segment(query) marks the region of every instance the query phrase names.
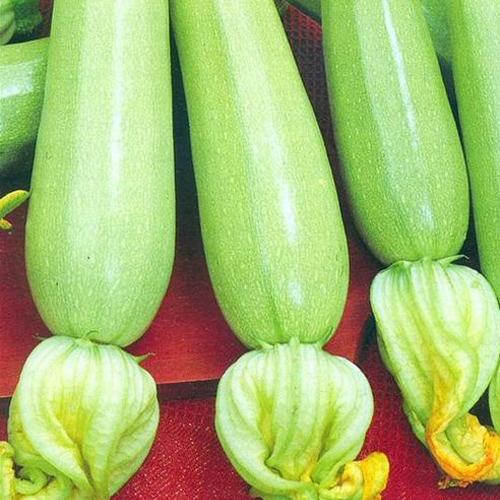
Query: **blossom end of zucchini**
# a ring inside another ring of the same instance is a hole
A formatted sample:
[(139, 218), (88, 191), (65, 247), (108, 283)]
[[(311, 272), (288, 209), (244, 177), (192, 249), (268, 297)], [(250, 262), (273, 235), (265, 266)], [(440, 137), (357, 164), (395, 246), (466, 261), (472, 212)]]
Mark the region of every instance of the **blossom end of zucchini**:
[(216, 412), (216, 430), (223, 448), (236, 470), (252, 487), (253, 494), (268, 500), (315, 500), (335, 498), (350, 500), (375, 500), (387, 482), (388, 464), (386, 455), (375, 453), (361, 461), (353, 461), (361, 449), (373, 412), (373, 401), (370, 387), (364, 375), (350, 362), (322, 351), (318, 345), (290, 342), (286, 344), (278, 344), (264, 351), (253, 351), (246, 354), (230, 367), (221, 380), (217, 393)]
[(129, 354), (114, 346), (97, 344), (90, 341), (62, 336), (55, 336), (41, 342), (29, 356), (24, 366), (11, 403), (8, 426), (10, 443), (14, 451), (14, 460), (21, 473), (15, 480), (15, 488), (31, 494), (40, 492), (41, 498), (74, 498), (63, 494), (75, 495), (75, 498), (107, 499), (121, 488), (142, 464), (153, 442), (159, 419), (159, 410), (154, 380)]
[(449, 477), (442, 484), (466, 485), (476, 481), (488, 481), (499, 476), (500, 437), (468, 413), (484, 392), (493, 377), (500, 350), (500, 310), (493, 290), (484, 277), (472, 269), (453, 263), (453, 257), (437, 261), (427, 260), (397, 263), (379, 274), (372, 283), (371, 300), (377, 326), (379, 344), (384, 362), (394, 376), (403, 396), (405, 409), (415, 434), (427, 447), (440, 467)]

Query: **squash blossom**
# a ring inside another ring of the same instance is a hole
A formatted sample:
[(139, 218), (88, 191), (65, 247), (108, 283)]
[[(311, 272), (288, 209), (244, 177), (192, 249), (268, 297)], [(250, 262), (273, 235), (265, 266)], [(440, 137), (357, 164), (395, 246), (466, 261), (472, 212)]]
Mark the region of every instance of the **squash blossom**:
[(216, 428), (221, 444), (236, 470), (253, 487), (252, 491), (255, 496), (266, 500), (375, 499), (385, 487), (389, 468), (387, 459), (383, 453), (374, 453), (360, 461), (353, 461), (360, 451), (373, 414), (373, 401), (370, 387), (365, 377), (357, 367), (346, 359), (324, 352), (318, 344), (304, 344), (293, 338), (288, 344), (278, 344), (245, 354), (225, 373), (218, 388), (216, 406)]
[(500, 436), (481, 424), (469, 411), (485, 391), (497, 367), (500, 348), (500, 312), (494, 292), (483, 276), (470, 268), (452, 263), (454, 257), (435, 261), (427, 259), (416, 262), (398, 262), (378, 274), (371, 286), (371, 301), (376, 320), (380, 351), (386, 365), (395, 378), (402, 392), (405, 411), (415, 434), (429, 449), (440, 467), (449, 477), (443, 485), (465, 485), (474, 481), (487, 481), (500, 477)]
[[(114, 346), (97, 344), (91, 341), (63, 336), (55, 336), (41, 342), (28, 357), (12, 400), (9, 421), (9, 443), (0, 443), (0, 461), (2, 472), (0, 479), (0, 500), (33, 499), (82, 499), (95, 500), (108, 499), (135, 473), (145, 458), (153, 442), (159, 417), (155, 383), (152, 377), (138, 365), (139, 359)], [(21, 468), (18, 476), (14, 476), (12, 459)]]

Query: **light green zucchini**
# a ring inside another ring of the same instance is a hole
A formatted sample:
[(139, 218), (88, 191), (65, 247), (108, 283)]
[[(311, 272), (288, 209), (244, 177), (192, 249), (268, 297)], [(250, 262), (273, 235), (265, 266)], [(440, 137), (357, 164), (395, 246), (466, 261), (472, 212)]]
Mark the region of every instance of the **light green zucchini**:
[(463, 243), (468, 225), (469, 206), (467, 172), (457, 131), (439, 72), (437, 61), (419, 2), (415, 0), (348, 0), (322, 3), (322, 16), (327, 77), (337, 146), (349, 202), (360, 232), (375, 255), (390, 266), (375, 277), (370, 294), (381, 354), (402, 392), (405, 411), (415, 434), (427, 447), (446, 476), (442, 486), (466, 485), (475, 481), (497, 481), (500, 476), (500, 436), (480, 422), (470, 411), (494, 376), (500, 352), (500, 310), (492, 288), (483, 276), (465, 266), (454, 264)]
[(31, 169), (43, 100), (49, 37), (36, 40), (11, 44), (0, 47), (0, 175), (9, 175)]
[(36, 305), (44, 321), (53, 333), (126, 346), (141, 336), (152, 320), (164, 295), (172, 268), (175, 230), (174, 171), (172, 136), (172, 116), (167, 8), (164, 0), (150, 2), (102, 0), (96, 9), (91, 1), (59, 0), (55, 5), (47, 71), (46, 90), (36, 151), (26, 232), (26, 255), (28, 279)]
[[(444, 69), (449, 69), (450, 59), (451, 55), (450, 50), (450, 30), (446, 12), (447, 0), (420, 0), (423, 8), (425, 18), (427, 22), (435, 49), (443, 64)], [(290, 4), (303, 11), (316, 20), (321, 21), (321, 4), (330, 2), (332, 0), (287, 0)]]
[(336, 142), (340, 155), (344, 182), (358, 229), (372, 251), (386, 265), (399, 260), (417, 260), (424, 257), (436, 259), (458, 254), (464, 241), (468, 225), (468, 180), (463, 154), (456, 126), (441, 77), (438, 64), (419, 4), (415, 1), (386, 0), (379, 2), (368, 0), (347, 0), (343, 2), (324, 2), (323, 9), (324, 51)]
[(452, 42), (453, 68), (461, 126), (470, 179), (476, 237), (482, 271), (500, 296), (500, 262), (498, 250), (498, 233), (500, 226), (500, 63), (498, 56), (500, 49), (500, 4), (494, 0), (453, 0), (450, 4), (450, 25), (453, 33)]
[[(451, 41), (452, 65), (455, 83), (460, 120), (470, 179), (475, 230), (481, 270), (494, 288), (497, 297), (500, 297), (500, 263), (498, 249), (498, 237), (500, 225), (500, 105), (500, 63), (498, 56), (500, 49), (500, 6), (496, 0), (452, 0), (450, 4), (449, 17)], [(489, 389), (489, 402), (492, 420), (496, 431), (500, 433), (500, 369), (498, 365)], [(496, 475), (491, 482), (500, 483), (500, 464), (496, 469)]]
[(171, 3), (174, 33), (178, 48), (186, 95), (203, 242), (212, 284), (223, 313), (236, 334), (248, 346), (258, 348), (242, 357), (229, 368), (217, 389), (216, 426), (219, 439), (234, 468), (252, 486), (251, 495), (267, 500), (337, 498), (375, 500), (387, 483), (388, 461), (384, 454), (374, 453), (360, 462), (355, 461), (371, 419), (372, 399), (369, 384), (354, 366), (321, 350), (336, 328), (345, 303), (348, 275), (346, 240), (332, 175), (322, 138), (273, 0), (175, 0)]
[(26, 361), (9, 410), (9, 443), (0, 443), (0, 499), (108, 500), (140, 467), (154, 440), (159, 414), (156, 386), (152, 377), (137, 365), (144, 358), (132, 356), (120, 348), (136, 340), (150, 324), (164, 295), (170, 277), (174, 248), (174, 175), (168, 3), (164, 0), (127, 0), (81, 0), (58, 0), (54, 6), (44, 102), (35, 158), (26, 231), (26, 258), (29, 283), (41, 316), (55, 336), (41, 342)]
[(257, 347), (265, 343), (287, 342), (293, 336), (304, 342), (326, 342), (334, 332), (343, 311), (348, 283), (348, 259), (346, 241), (330, 166), (320, 132), (277, 12), (271, 0), (248, 0), (236, 3), (226, 0), (211, 0), (200, 3), (194, 0), (172, 2), (172, 17), (186, 93), (203, 240), (211, 280), (222, 311), (236, 334), (248, 346)]

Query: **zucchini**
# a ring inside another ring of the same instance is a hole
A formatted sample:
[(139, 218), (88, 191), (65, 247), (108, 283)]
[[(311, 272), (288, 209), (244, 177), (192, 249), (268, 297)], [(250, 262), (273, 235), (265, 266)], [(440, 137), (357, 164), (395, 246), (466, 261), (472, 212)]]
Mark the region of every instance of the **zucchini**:
[(265, 499), (346, 498), (376, 499), (386, 486), (389, 464), (384, 454), (375, 453), (355, 462), (371, 420), (373, 399), (368, 382), (351, 363), (321, 350), (338, 325), (346, 299), (348, 265), (346, 240), (330, 166), (321, 135), (273, 0), (205, 0), (175, 0), (171, 3), (174, 33), (178, 48), (186, 95), (203, 243), (213, 287), (221, 308), (234, 333), (249, 347), (257, 348), (238, 359), (223, 375), (216, 394), (216, 430), (222, 446), (237, 472), (252, 486), (251, 495)]
[(49, 38), (43, 38), (31, 41), (15, 43), (0, 47), (0, 175), (9, 175), (31, 169), (43, 100), (47, 57)]
[[(446, 11), (447, 2), (443, 0), (420, 0), (435, 49), (439, 57), (441, 68), (451, 100), (454, 98), (451, 69), (450, 34), (450, 29), (447, 18)], [(322, 0), (288, 0), (290, 4), (304, 12), (317, 21), (321, 22), (321, 8)]]
[(26, 230), (26, 257), (28, 278), (35, 303), (49, 329), (56, 335), (42, 341), (26, 360), (9, 409), (9, 443), (0, 443), (1, 499), (32, 498), (106, 500), (119, 490), (144, 461), (154, 439), (160, 415), (155, 380), (138, 365), (142, 359), (120, 349), (140, 337), (155, 315), (169, 282), (174, 252), (174, 175), (168, 3), (164, 0), (143, 1), (95, 0), (58, 0), (54, 6), (44, 102), (35, 157)]
[[(203, 241), (211, 280), (222, 311), (236, 335), (249, 347), (258, 347), (265, 343), (287, 342), (293, 336), (304, 342), (326, 342), (332, 335), (340, 319), (345, 302), (348, 282), (348, 258), (346, 240), (331, 170), (322, 138), (275, 7), (272, 0), (245, 1), (234, 4), (226, 0), (194, 1), (173, 1), (172, 18), (186, 94)], [(259, 14), (269, 8), (273, 13)]]
[(500, 477), (500, 436), (483, 425), (469, 412), (486, 389), (494, 374), (500, 352), (500, 310), (492, 288), (483, 276), (465, 266), (455, 264), (467, 231), (469, 210), (467, 173), (458, 133), (440, 75), (437, 60), (419, 2), (395, 0), (348, 0), (344, 2), (325, 2), (322, 8), (327, 80), (342, 175), (356, 224), (367, 244), (379, 259), (390, 266), (375, 277), (370, 294), (381, 355), (402, 391), (405, 412), (415, 434), (427, 447), (446, 476), (440, 486), (466, 485), (475, 481), (497, 481)]
[(344, 2), (326, 2), (323, 7), (324, 52), (336, 142), (341, 159), (341, 171), (357, 227), (373, 253), (385, 264), (401, 260), (415, 261), (424, 258), (438, 259), (458, 254), (461, 248), (468, 228), (469, 202), (467, 173), (459, 136), (424, 19), (415, 1), (388, 0), (371, 5), (368, 0), (349, 0)]
[(500, 62), (497, 57), (500, 50), (500, 5), (494, 0), (453, 0), (450, 12), (450, 24), (453, 34), (452, 39), (453, 69), (461, 127), (470, 179), (475, 230), (481, 268), (500, 298), (500, 262), (498, 258), (498, 229), (500, 225), (500, 91), (499, 83), (500, 75)]
[(147, 9), (139, 0), (123, 4), (115, 0), (101, 0), (99, 9), (91, 7), (92, 1), (58, 0), (54, 14), (60, 22), (53, 22), (47, 72), (46, 89), (36, 150), (26, 231), (26, 258), (28, 279), (35, 303), (45, 323), (54, 334), (74, 336), (125, 346), (139, 338), (151, 322), (165, 293), (173, 262), (175, 231), (174, 170), (167, 10), (164, 0), (149, 1)]
[[(500, 184), (500, 91), (498, 83), (500, 76), (500, 63), (497, 58), (500, 47), (500, 7), (495, 0), (454, 0), (450, 3), (449, 20), (451, 32), (451, 42), (452, 64), (460, 120), (470, 179), (475, 232), (481, 270), (494, 288), (497, 298), (500, 297), (500, 263), (498, 257), (498, 229), (500, 225), (500, 204), (499, 200)], [(498, 366), (489, 388), (488, 395), (492, 422), (496, 431), (500, 433), (500, 367)], [(500, 467), (497, 467), (496, 475), (491, 480), (496, 483), (500, 483)]]

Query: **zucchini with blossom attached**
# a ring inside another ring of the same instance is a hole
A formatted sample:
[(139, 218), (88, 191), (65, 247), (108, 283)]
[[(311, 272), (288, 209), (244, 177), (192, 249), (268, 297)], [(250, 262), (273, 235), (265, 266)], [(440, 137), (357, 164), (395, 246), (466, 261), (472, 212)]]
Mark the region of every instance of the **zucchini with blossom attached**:
[(500, 350), (500, 311), (491, 286), (478, 272), (455, 263), (466, 236), (469, 213), (468, 178), (461, 145), (420, 3), (415, 0), (347, 0), (343, 2), (322, 2), (322, 16), (327, 77), (336, 143), (341, 161), (342, 177), (358, 229), (372, 252), (389, 267), (375, 277), (370, 292), (382, 357), (402, 391), (405, 411), (416, 435), (429, 449), (446, 476), (442, 484), (465, 486), (471, 482), (496, 480), (500, 472), (500, 437), (468, 413), (486, 389), (495, 371)]
[[(500, 263), (498, 257), (498, 229), (500, 225), (500, 88), (498, 84), (500, 76), (500, 65), (498, 54), (500, 50), (500, 5), (494, 0), (452, 0), (449, 6), (448, 17), (451, 33), (450, 42), (452, 58), (452, 66), (455, 84), (460, 121), (470, 179), (475, 231), (481, 269), (495, 290), (496, 296), (500, 298)], [(500, 366), (498, 366), (489, 390), (489, 401), (492, 419), (495, 429), (500, 433)], [(494, 482), (500, 482), (500, 474)]]
[(216, 427), (221, 444), (236, 470), (252, 487), (253, 494), (265, 499), (317, 499), (321, 498), (376, 499), (385, 486), (389, 467), (384, 454), (373, 453), (360, 462), (354, 460), (361, 448), (372, 414), (372, 395), (365, 377), (350, 363), (321, 350), (336, 329), (344, 307), (348, 282), (348, 259), (346, 239), (331, 171), (323, 141), (273, 0), (205, 0), (173, 0), (172, 18), (185, 88), (204, 248), (210, 276), (220, 307), (233, 331), (245, 344), (255, 350), (241, 357), (224, 375), (217, 390)]
[(104, 500), (114, 494), (141, 465), (154, 439), (159, 416), (155, 380), (138, 365), (141, 360), (120, 349), (140, 337), (154, 317), (167, 288), (173, 263), (175, 226), (174, 179), (168, 1), (58, 0), (54, 6), (44, 102), (35, 157), (26, 230), (26, 259), (29, 284), (37, 309), (55, 337), (44, 340), (30, 355), (23, 368), (9, 413), (9, 444), (1, 444), (2, 484), (5, 500), (54, 498)]

